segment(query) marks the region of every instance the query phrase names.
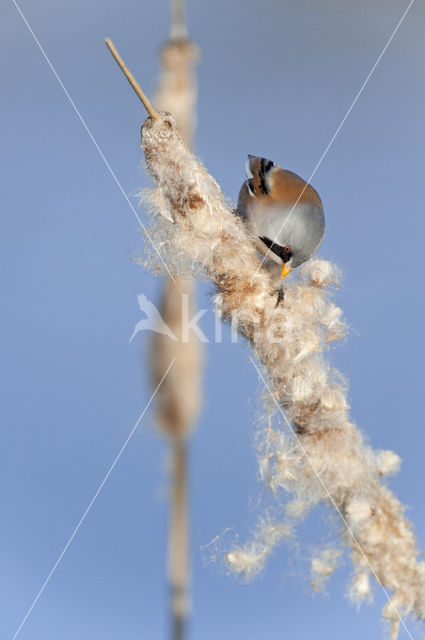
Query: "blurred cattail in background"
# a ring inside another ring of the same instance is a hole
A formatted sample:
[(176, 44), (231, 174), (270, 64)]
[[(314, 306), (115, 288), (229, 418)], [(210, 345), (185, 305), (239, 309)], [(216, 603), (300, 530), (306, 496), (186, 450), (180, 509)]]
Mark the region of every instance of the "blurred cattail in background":
[[(185, 279), (176, 274), (173, 280), (167, 276), (163, 290), (160, 308), (162, 318), (177, 339), (173, 339), (160, 333), (155, 333), (151, 345), (151, 359), (153, 386), (156, 387), (174, 358), (174, 364), (157, 393), (157, 415), (159, 428), (169, 440), (171, 452), (170, 511), (168, 560), (168, 577), (170, 581), (173, 636), (174, 640), (181, 640), (184, 636), (184, 625), (190, 607), (189, 588), (189, 534), (187, 492), (187, 439), (197, 417), (201, 405), (202, 364), (203, 358), (202, 345), (193, 332), (185, 336), (182, 331), (182, 319), (192, 314), (195, 295), (195, 286), (193, 280)], [(180, 133), (187, 144), (191, 146), (196, 122), (196, 105), (197, 91), (194, 67), (198, 58), (198, 47), (188, 39), (185, 23), (183, 0), (171, 0), (171, 30), (170, 39), (162, 48), (159, 78), (155, 101), (161, 110), (174, 112)]]

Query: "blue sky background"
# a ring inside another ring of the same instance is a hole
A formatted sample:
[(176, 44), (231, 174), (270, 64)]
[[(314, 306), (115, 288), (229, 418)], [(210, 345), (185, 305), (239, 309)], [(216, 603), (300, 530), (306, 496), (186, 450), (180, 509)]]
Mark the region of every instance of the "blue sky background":
[[(2, 123), (1, 343), (0, 548), (0, 637), (11, 638), (150, 396), (147, 334), (127, 343), (139, 316), (137, 293), (158, 301), (162, 282), (129, 259), (142, 248), (136, 220), (14, 6), (10, 1), (2, 3), (1, 39)], [(331, 353), (332, 362), (349, 377), (352, 416), (374, 447), (397, 450), (403, 460), (402, 472), (389, 483), (408, 508), (421, 548), (425, 549), (423, 390), (425, 305), (423, 291), (425, 96), (424, 4), (415, 2), (312, 182), (323, 198), (328, 230), (319, 254), (337, 262), (344, 271), (344, 283), (337, 295), (352, 328), (348, 341)], [(188, 5), (189, 32), (200, 45), (198, 154), (234, 202), (242, 181), (246, 153), (264, 155), (308, 178), (408, 4), (399, 0), (346, 1), (192, 0)], [(260, 488), (252, 442), (253, 424), (261, 388), (245, 347), (227, 342), (207, 347), (204, 409), (191, 443), (191, 492), (194, 605), (190, 639), (377, 638), (381, 635), (380, 610), (386, 599), (378, 587), (374, 604), (357, 611), (344, 595), (352, 571), (349, 562), (330, 580), (326, 595), (312, 595), (307, 568), (311, 546), (338, 529), (333, 517), (312, 514), (301, 528), (299, 550), (282, 548), (273, 556), (261, 578), (242, 586), (209, 561), (204, 547), (227, 528), (244, 540), (257, 519)], [(22, 640), (162, 639), (168, 637), (164, 550), (166, 542), (166, 447), (153, 428), (154, 412), (149, 410), (21, 632)], [(150, 96), (156, 86), (159, 48), (169, 33), (169, 9), (167, 1), (21, 2), (22, 10), (128, 195), (150, 182), (140, 169), (139, 127), (146, 116), (105, 48), (103, 37), (110, 36)], [(209, 286), (200, 287), (199, 305), (207, 307)], [(211, 336), (212, 312), (200, 324)], [(408, 623), (413, 638), (419, 638), (424, 629)]]

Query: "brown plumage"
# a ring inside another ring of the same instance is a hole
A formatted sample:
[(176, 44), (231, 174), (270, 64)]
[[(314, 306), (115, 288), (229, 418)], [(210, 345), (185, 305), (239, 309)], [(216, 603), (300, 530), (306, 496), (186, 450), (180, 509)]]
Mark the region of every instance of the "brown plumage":
[(250, 168), (253, 176), (250, 180), (250, 185), (256, 196), (261, 197), (264, 202), (276, 202), (292, 206), (300, 196), (299, 203), (313, 203), (321, 207), (323, 206), (319, 195), (315, 189), (303, 179), (299, 176), (291, 171), (279, 167), (271, 161), (257, 157), (249, 156), (250, 160)]
[(251, 232), (256, 236), (256, 245), (259, 251), (275, 262), (283, 266), (282, 277), (311, 257), (320, 245), (324, 235), (325, 225), (322, 202), (316, 190), (304, 180), (293, 172), (280, 168), (274, 161), (248, 155), (247, 168), (247, 179), (240, 190), (238, 208)]

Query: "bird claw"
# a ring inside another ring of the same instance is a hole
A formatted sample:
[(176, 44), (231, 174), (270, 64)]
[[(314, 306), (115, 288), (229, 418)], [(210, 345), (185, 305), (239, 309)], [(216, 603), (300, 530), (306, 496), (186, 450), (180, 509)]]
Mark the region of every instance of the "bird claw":
[(280, 287), (274, 291), (273, 294), (277, 294), (277, 298), (275, 308), (278, 308), (280, 305), (284, 300), (284, 295), (285, 295), (283, 287)]

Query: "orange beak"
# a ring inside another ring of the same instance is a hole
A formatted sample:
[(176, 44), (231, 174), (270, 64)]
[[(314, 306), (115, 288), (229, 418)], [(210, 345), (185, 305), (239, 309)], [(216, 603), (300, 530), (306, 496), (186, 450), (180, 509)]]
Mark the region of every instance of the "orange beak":
[(286, 263), (283, 263), (282, 268), (281, 274), (281, 278), (283, 278), (287, 276), (290, 273), (291, 269), (292, 268), (287, 267)]

